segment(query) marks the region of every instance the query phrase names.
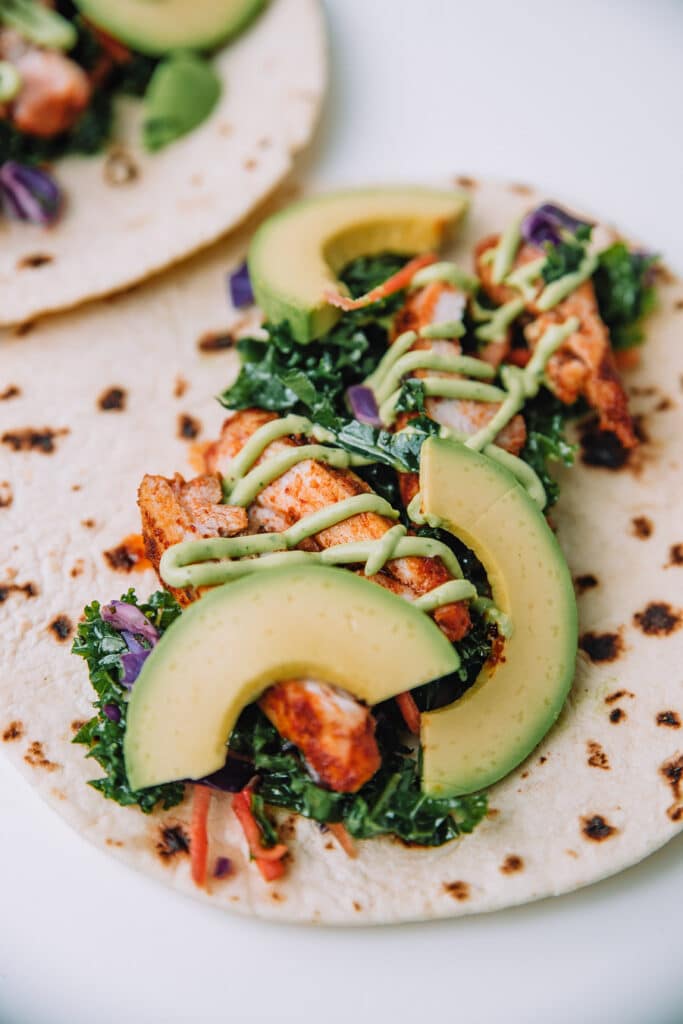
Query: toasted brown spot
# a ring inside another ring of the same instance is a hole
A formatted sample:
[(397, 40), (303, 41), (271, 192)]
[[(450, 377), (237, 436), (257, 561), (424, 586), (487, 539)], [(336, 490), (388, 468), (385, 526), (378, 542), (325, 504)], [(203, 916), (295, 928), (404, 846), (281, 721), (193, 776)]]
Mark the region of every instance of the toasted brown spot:
[(676, 800), (681, 798), (681, 781), (683, 778), (683, 754), (663, 763), (660, 768), (660, 772), (671, 787)]
[(76, 733), (87, 724), (86, 720), (73, 720), (70, 725), (71, 730)]
[(163, 862), (167, 861), (179, 855), (186, 855), (189, 853), (190, 845), (189, 837), (180, 825), (174, 826), (161, 826), (159, 833), (159, 838), (156, 844), (156, 851)]
[(667, 810), (667, 815), (673, 822), (677, 822), (683, 818), (683, 804), (675, 804), (670, 806)]
[(683, 543), (678, 543), (671, 546), (669, 550), (669, 560), (664, 567), (666, 568), (683, 565)]
[(24, 727), (22, 721), (16, 720), (9, 723), (9, 724), (4, 730), (2, 734), (2, 738), (4, 742), (10, 742), (21, 738), (24, 734)]
[(0, 392), (0, 401), (5, 401), (17, 397), (21, 395), (21, 390), (18, 386), (14, 385), (9, 385), (4, 391)]
[(335, 845), (331, 842), (327, 842), (329, 843), (326, 843), (324, 848), (327, 850), (335, 850)]
[(587, 748), (588, 758), (587, 762), (589, 766), (604, 770), (610, 770), (610, 766), (608, 758), (604, 750), (598, 742), (592, 740), (587, 742)]
[(97, 405), (101, 411), (123, 411), (126, 405), (127, 395), (124, 389), (115, 386), (104, 391), (97, 400)]
[(582, 594), (588, 590), (597, 587), (599, 583), (598, 579), (592, 574), (585, 574), (577, 576), (574, 580), (575, 588), (578, 594)]
[(83, 573), (84, 569), (84, 559), (78, 559), (75, 563), (70, 570), (69, 574), (71, 578), (77, 578)]
[(486, 818), (491, 820), (496, 819), (499, 815), (501, 811), (497, 808), (493, 807), (489, 807), (486, 814)]
[(578, 853), (574, 850), (570, 849), (565, 849), (565, 853), (575, 859), (579, 858), (578, 857)]
[(271, 139), (266, 136), (260, 138), (257, 142), (257, 146), (261, 149), (268, 149), (272, 144)]
[(14, 337), (22, 337), (27, 335), (36, 327), (36, 321), (29, 320), (15, 326), (12, 333)]
[(581, 460), (588, 466), (613, 470), (619, 470), (627, 464), (629, 459), (629, 450), (623, 447), (616, 435), (610, 432), (599, 430), (595, 422), (591, 422), (580, 434)]
[(627, 718), (626, 712), (621, 708), (615, 708), (610, 712), (609, 717), (610, 722), (614, 724), (618, 724), (619, 723)]
[(71, 489), (73, 492), (77, 492), (82, 489), (82, 485), (78, 483), (71, 485)]
[(673, 307), (677, 310), (683, 310), (683, 299), (677, 299)]
[(625, 697), (633, 698), (634, 694), (631, 692), (623, 689), (614, 692), (606, 697), (605, 698), (605, 704), (611, 704)]
[(135, 180), (139, 174), (139, 167), (129, 152), (122, 145), (115, 145), (106, 156), (103, 168), (103, 175), (106, 183), (115, 187), (127, 184)]
[(456, 185), (464, 188), (475, 189), (478, 185), (478, 181), (474, 178), (469, 176), (461, 175), (454, 179)]
[(140, 572), (150, 568), (151, 564), (146, 554), (143, 537), (139, 534), (130, 534), (116, 547), (103, 552), (103, 556), (111, 568), (116, 571), (129, 573), (134, 570)]
[(294, 814), (288, 816), (280, 825), (278, 829), (279, 838), (284, 842), (290, 841), (295, 838), (297, 830), (297, 820)]
[(681, 720), (679, 714), (676, 712), (671, 710), (667, 710), (658, 713), (656, 717), (657, 725), (677, 729), (681, 728)]
[(643, 611), (634, 614), (634, 623), (648, 636), (666, 636), (676, 631), (681, 625), (683, 618), (681, 612), (672, 608), (667, 602), (650, 602)]
[(51, 792), (54, 797), (59, 800), (62, 801), (66, 800), (66, 794), (61, 790), (57, 788), (52, 788)]
[(188, 440), (195, 440), (201, 432), (202, 426), (200, 421), (188, 414), (184, 413), (179, 415), (178, 420), (178, 435), (181, 439)]
[(587, 632), (580, 637), (579, 642), (580, 647), (594, 663), (611, 662), (616, 660), (623, 651), (623, 642), (621, 636), (617, 633), (607, 633), (599, 634), (592, 632)]
[(119, 848), (124, 846), (123, 841), (112, 839), (114, 838), (106, 838), (105, 841), (106, 845)]
[(358, 902), (354, 900), (352, 903), (353, 907), (355, 911), (359, 912), (363, 909), (361, 904)]
[(248, 171), (252, 171), (256, 169), (258, 165), (258, 161), (254, 158), (248, 158), (243, 162), (244, 169)]
[(539, 765), (541, 765), (545, 764), (548, 759), (548, 755), (543, 755), (539, 757), (538, 761)]
[(668, 411), (674, 407), (673, 400), (668, 396), (663, 396), (659, 401), (655, 407), (654, 411), (659, 412)]
[(607, 822), (605, 818), (600, 815), (592, 815), (594, 816), (584, 817), (581, 820), (583, 834), (588, 838), (594, 841), (601, 842), (609, 838), (619, 830)]
[(45, 755), (42, 743), (38, 741), (35, 741), (30, 744), (24, 757), (25, 762), (34, 767), (40, 767), (51, 772), (59, 768), (58, 764), (49, 760)]
[(173, 391), (173, 395), (176, 399), (182, 397), (186, 392), (189, 386), (188, 381), (183, 376), (179, 375), (175, 379)]
[(92, 518), (88, 518), (81, 521), (82, 526), (88, 529), (93, 529), (96, 525), (96, 521)]
[(443, 883), (443, 887), (447, 894), (459, 901), (466, 901), (470, 896), (470, 887), (468, 883), (459, 880), (453, 882)]
[(528, 770), (525, 770), (521, 775), (521, 779), (525, 779), (528, 778), (529, 774), (530, 774)]
[(35, 253), (22, 257), (17, 263), (17, 269), (36, 269), (53, 262), (54, 258), (51, 254), (45, 253)]
[(35, 583), (29, 582), (21, 584), (10, 582), (0, 583), (0, 604), (7, 600), (11, 594), (23, 594), (25, 598), (36, 597), (39, 591)]
[(233, 348), (237, 339), (229, 332), (210, 332), (203, 333), (197, 342), (197, 346), (200, 351), (206, 353), (212, 353)]
[(11, 506), (13, 501), (13, 492), (10, 483), (7, 481), (0, 481), (0, 508), (6, 508)]
[(278, 902), (284, 902), (286, 899), (286, 897), (278, 891), (272, 890), (270, 894), (273, 901)]
[(6, 445), (16, 452), (21, 451), (37, 451), (47, 455), (55, 452), (55, 440), (70, 433), (68, 428), (61, 428), (55, 429), (46, 427), (38, 429), (32, 428), (25, 428), (18, 430), (4, 432), (0, 438), (0, 442)]
[(654, 528), (652, 521), (647, 516), (636, 516), (631, 521), (632, 531), (633, 535), (640, 539), (647, 539), (652, 535)]
[(522, 858), (514, 854), (510, 854), (505, 859), (500, 868), (501, 873), (508, 874), (516, 873), (522, 871), (524, 867), (524, 862)]
[(69, 617), (64, 614), (60, 614), (49, 624), (49, 628), (59, 642), (63, 642), (69, 638), (73, 631), (73, 625)]

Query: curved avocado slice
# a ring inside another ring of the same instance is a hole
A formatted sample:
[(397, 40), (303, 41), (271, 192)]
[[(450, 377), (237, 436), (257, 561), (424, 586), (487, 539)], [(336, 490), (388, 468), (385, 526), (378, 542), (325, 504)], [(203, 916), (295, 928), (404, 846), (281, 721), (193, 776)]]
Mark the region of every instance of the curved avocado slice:
[(174, 50), (210, 50), (235, 36), (264, 6), (266, 0), (160, 0), (75, 0), (76, 5), (92, 22), (135, 50), (151, 56), (159, 56)]
[(439, 248), (467, 211), (468, 199), (460, 193), (413, 187), (396, 187), (347, 191), (320, 196), (293, 204), (264, 222), (254, 236), (249, 249), (248, 265), (256, 299), (271, 323), (288, 322), (297, 341), (307, 343), (327, 332), (340, 316), (340, 311), (325, 301), (324, 292), (330, 288), (347, 294), (336, 275), (355, 258), (387, 252), (409, 255)]
[(403, 599), (346, 570), (315, 566), (298, 566), (249, 576), (210, 591), (176, 620), (147, 659), (132, 692), (128, 710), (124, 749), (126, 772), (134, 790), (182, 778), (201, 778), (225, 765), (228, 738), (242, 709), (274, 682), (302, 676), (336, 684), (370, 706), (458, 668), (459, 659), (454, 649), (431, 619)]
[(471, 547), (486, 569), (495, 604), (512, 620), (512, 636), (506, 640), (502, 661), (484, 667), (473, 686), (453, 705), (422, 715), (423, 790), (431, 796), (464, 795), (488, 787), (512, 771), (532, 751), (558, 717), (572, 682), (577, 648), (577, 611), (571, 577), (564, 556), (543, 515), (510, 473), (491, 460), (461, 444), (430, 437), (421, 450), (420, 482), (424, 515), (439, 518), (439, 524)]

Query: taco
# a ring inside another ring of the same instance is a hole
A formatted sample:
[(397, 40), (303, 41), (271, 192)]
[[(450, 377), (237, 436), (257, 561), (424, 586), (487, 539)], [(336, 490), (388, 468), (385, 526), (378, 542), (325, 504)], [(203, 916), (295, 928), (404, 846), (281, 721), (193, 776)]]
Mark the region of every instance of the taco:
[(219, 238), (238, 223), (281, 182), (313, 132), (325, 83), (324, 27), (316, 0), (202, 0), (192, 4), (171, 0), (151, 5), (141, 0), (107, 3), (96, 0), (44, 4), (39, 0), (5, 0), (0, 13), (0, 324), (18, 323), (127, 287)]
[[(7, 339), (1, 441), (6, 452), (4, 626), (1, 747), (80, 833), (131, 865), (217, 906), (280, 920), (359, 924), (449, 917), (491, 910), (575, 889), (634, 864), (681, 829), (681, 624), (676, 449), (681, 430), (675, 331), (683, 289), (656, 259), (607, 227), (517, 186), (479, 184), (463, 191), (397, 188), (339, 193), (300, 202), (270, 216), (252, 236), (247, 265), (239, 265), (249, 231), (140, 292), (34, 329), (28, 340)], [(221, 278), (228, 263), (237, 306), (226, 328)], [(35, 370), (47, 359), (60, 365), (60, 384)]]

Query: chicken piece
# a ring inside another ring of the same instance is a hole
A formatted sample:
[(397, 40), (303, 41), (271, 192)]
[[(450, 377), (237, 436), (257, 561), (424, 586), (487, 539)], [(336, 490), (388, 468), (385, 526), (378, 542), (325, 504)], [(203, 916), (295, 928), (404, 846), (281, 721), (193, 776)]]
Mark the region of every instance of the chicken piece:
[[(141, 512), (143, 536), (147, 555), (158, 574), (160, 559), (166, 549), (182, 541), (214, 536), (230, 537), (243, 532), (248, 526), (246, 511), (241, 507), (219, 504), (222, 500), (222, 490), (219, 475), (203, 475), (187, 483), (179, 473), (172, 480), (159, 476), (145, 475), (138, 490), (138, 504)], [(172, 593), (183, 606), (195, 599), (191, 591), (173, 589)]]
[[(358, 494), (371, 492), (369, 486), (350, 470), (337, 469), (313, 460), (306, 460), (297, 464), (262, 490), (249, 508), (249, 532), (281, 532), (309, 514)], [(450, 580), (451, 576), (438, 558), (411, 557), (390, 560), (372, 580), (393, 589), (394, 582), (404, 588), (403, 596), (417, 597)], [(225, 422), (219, 440), (207, 450), (205, 457), (208, 471), (225, 473), (229, 463), (259, 427), (277, 417), (261, 410), (250, 409), (239, 412)], [(392, 520), (374, 513), (360, 513), (322, 531), (307, 541), (308, 550), (320, 550), (347, 543), (381, 538), (394, 524)], [(467, 605), (461, 602), (441, 607), (434, 612), (435, 621), (451, 641), (462, 639), (471, 626)], [(268, 458), (297, 444), (293, 438), (282, 438), (268, 446), (261, 459)]]
[(10, 29), (0, 31), (0, 58), (13, 63), (21, 77), (21, 87), (16, 97), (5, 109), (15, 126), (24, 133), (42, 138), (50, 138), (71, 129), (89, 103), (93, 91), (86, 73), (77, 63), (59, 52), (41, 49), (28, 43), (16, 32)]
[(333, 686), (306, 679), (294, 679), (270, 687), (261, 698), (260, 707), (282, 736), (294, 744), (302, 754), (314, 778), (336, 792), (356, 793), (380, 767), (381, 759), (375, 738), (375, 721), (369, 710), (344, 691)]
[[(579, 329), (566, 340), (548, 362), (547, 375), (558, 398), (566, 404), (573, 404), (582, 394), (599, 415), (601, 429), (615, 434), (625, 449), (632, 448), (639, 444), (628, 408), (628, 399), (616, 367), (608, 330), (600, 316), (592, 280), (587, 280), (548, 312), (538, 310), (537, 300), (543, 286), (540, 282), (534, 296), (526, 302), (526, 311), (537, 318), (525, 327), (525, 336), (532, 350), (548, 326), (554, 323), (562, 323), (575, 315), (580, 321)], [(483, 259), (484, 253), (497, 243), (498, 235), (481, 240), (475, 251), (476, 269), (487, 295), (499, 305), (519, 296), (519, 292), (503, 284), (492, 284), (492, 265)], [(539, 258), (539, 249), (524, 243), (516, 254), (515, 267), (519, 267)]]

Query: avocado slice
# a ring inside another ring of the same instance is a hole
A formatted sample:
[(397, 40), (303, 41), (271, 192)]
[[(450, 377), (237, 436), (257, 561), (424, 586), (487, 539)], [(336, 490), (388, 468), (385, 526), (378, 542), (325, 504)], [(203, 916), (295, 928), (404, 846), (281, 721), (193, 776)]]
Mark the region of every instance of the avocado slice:
[(264, 7), (266, 0), (160, 0), (75, 0), (76, 6), (94, 23), (134, 50), (153, 56), (159, 56), (174, 50), (210, 50), (224, 43), (242, 30)]
[(336, 275), (351, 261), (361, 256), (389, 252), (409, 255), (439, 248), (461, 220), (468, 206), (468, 198), (457, 192), (415, 187), (396, 187), (346, 191), (319, 196), (293, 204), (264, 222), (253, 237), (248, 253), (248, 265), (256, 300), (271, 323), (288, 321), (295, 339), (302, 343), (308, 343), (328, 331), (340, 316), (340, 311), (325, 301), (324, 294), (330, 288), (348, 294)]
[(431, 796), (462, 795), (484, 789), (505, 776), (528, 756), (558, 717), (572, 682), (577, 648), (577, 611), (571, 577), (564, 556), (542, 513), (510, 473), (495, 462), (457, 442), (429, 438), (421, 450), (420, 479), (424, 515), (440, 519), (440, 525), (471, 547), (486, 569), (495, 604), (512, 620), (512, 634), (505, 644), (503, 662), (485, 666), (473, 686), (455, 704), (422, 715), (423, 790)]
[(458, 668), (458, 655), (433, 621), (423, 612), (381, 587), (342, 569), (301, 565), (248, 576), (210, 591), (178, 618), (149, 656), (134, 687), (128, 709), (124, 749), (126, 772), (134, 790), (182, 778), (201, 778), (225, 765), (227, 741), (242, 709), (275, 681), (302, 676), (336, 684), (370, 706)]

